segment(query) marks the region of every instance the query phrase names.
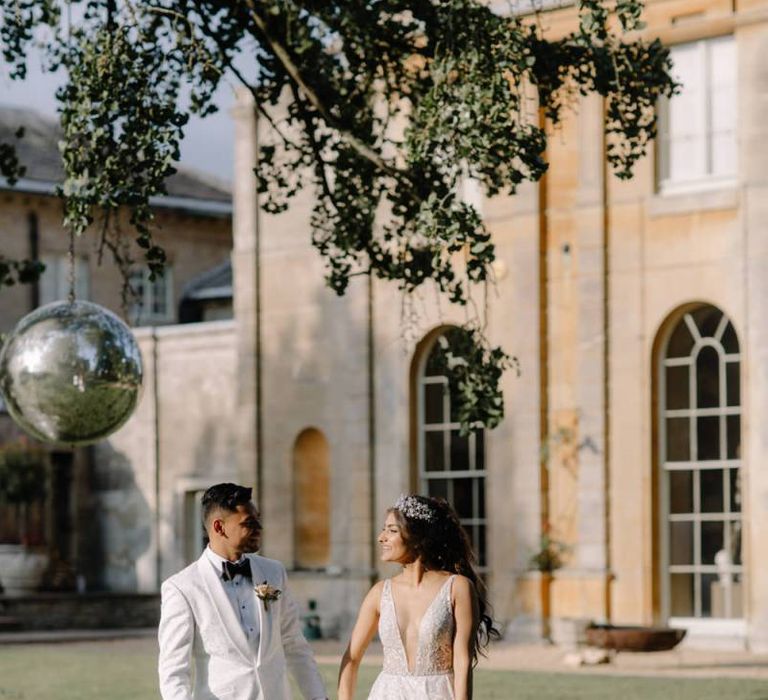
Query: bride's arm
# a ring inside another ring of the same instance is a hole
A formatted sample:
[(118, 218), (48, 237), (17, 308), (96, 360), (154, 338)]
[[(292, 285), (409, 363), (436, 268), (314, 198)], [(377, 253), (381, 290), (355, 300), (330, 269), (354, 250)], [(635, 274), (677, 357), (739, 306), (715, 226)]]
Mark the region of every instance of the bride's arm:
[(453, 583), (454, 614), (456, 626), (453, 649), (454, 691), (455, 700), (472, 700), (472, 667), (473, 651), (476, 640), (478, 621), (477, 601), (473, 585), (470, 580), (462, 576), (457, 576)]
[(376, 631), (379, 617), (379, 606), (383, 582), (378, 582), (367, 594), (362, 604), (355, 624), (353, 628), (349, 644), (342, 658), (339, 674), (338, 687), (338, 700), (353, 700), (359, 665), (370, 642)]

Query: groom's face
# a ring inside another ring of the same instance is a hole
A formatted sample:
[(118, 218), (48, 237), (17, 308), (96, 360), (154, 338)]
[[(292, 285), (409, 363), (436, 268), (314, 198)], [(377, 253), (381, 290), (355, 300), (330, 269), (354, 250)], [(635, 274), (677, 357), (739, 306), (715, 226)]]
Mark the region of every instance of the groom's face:
[(223, 530), (231, 547), (239, 553), (250, 553), (259, 551), (261, 540), (261, 527), (260, 516), (254, 504), (248, 503), (237, 507), (236, 511), (227, 513), (223, 520)]

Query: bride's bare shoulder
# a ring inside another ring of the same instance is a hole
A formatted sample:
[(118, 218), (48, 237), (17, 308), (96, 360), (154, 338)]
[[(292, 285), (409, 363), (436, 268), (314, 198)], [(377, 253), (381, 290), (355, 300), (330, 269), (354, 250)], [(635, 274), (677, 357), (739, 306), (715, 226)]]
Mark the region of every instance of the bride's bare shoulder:
[(372, 586), (370, 590), (371, 593), (375, 592), (380, 595), (383, 589), (385, 584), (388, 579), (381, 579)]
[(463, 597), (472, 598), (475, 594), (475, 588), (473, 582), (468, 577), (458, 574), (454, 576), (452, 586), (452, 597), (454, 601), (458, 598)]
[(382, 593), (386, 579), (379, 581), (372, 586), (367, 593), (363, 602), (363, 608), (370, 608), (378, 612), (380, 604)]

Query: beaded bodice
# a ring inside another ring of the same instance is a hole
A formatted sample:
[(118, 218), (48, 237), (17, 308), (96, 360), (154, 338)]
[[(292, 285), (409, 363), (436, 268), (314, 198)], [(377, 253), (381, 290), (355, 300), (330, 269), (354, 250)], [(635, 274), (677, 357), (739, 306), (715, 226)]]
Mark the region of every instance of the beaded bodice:
[(380, 605), (379, 635), (383, 645), (384, 655), (383, 672), (395, 675), (432, 675), (452, 672), (453, 662), (453, 642), (455, 626), (451, 601), (451, 586), (454, 576), (449, 576), (427, 609), (420, 623), (418, 635), (417, 652), (413, 670), (409, 670), (404, 643), (397, 621), (397, 616), (389, 578), (384, 582)]

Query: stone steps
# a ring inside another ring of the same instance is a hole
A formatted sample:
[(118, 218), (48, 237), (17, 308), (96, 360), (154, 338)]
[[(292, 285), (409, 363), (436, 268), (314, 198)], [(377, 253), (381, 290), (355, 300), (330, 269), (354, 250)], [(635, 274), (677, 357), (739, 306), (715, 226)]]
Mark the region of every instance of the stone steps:
[(19, 631), (22, 627), (21, 622), (18, 618), (8, 616), (0, 616), (0, 633), (5, 632)]

